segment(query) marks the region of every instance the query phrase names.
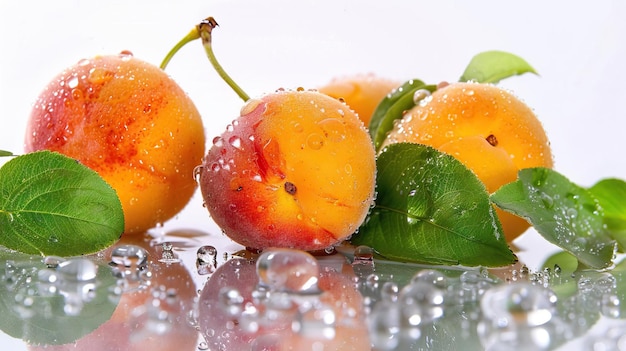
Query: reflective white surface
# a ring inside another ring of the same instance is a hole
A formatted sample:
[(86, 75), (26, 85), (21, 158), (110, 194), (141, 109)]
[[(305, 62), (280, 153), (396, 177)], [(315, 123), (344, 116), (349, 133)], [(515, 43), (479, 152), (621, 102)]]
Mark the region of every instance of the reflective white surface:
[[(626, 31), (626, 3), (617, 0), (593, 3), (578, 1), (529, 1), (517, 4), (498, 1), (467, 2), (463, 1), (192, 1), (80, 1), (76, 0), (50, 1), (37, 0), (28, 2), (4, 1), (0, 4), (0, 148), (21, 153), (23, 134), (32, 103), (49, 80), (66, 67), (85, 57), (130, 50), (138, 57), (158, 65), (166, 52), (200, 20), (213, 15), (221, 25), (214, 33), (214, 49), (224, 68), (252, 96), (284, 87), (316, 87), (339, 75), (368, 72), (401, 80), (416, 78), (432, 83), (457, 80), (472, 56), (481, 51), (495, 49), (513, 52), (528, 60), (540, 74), (514, 77), (502, 82), (535, 109), (551, 140), (556, 169), (585, 187), (604, 177), (626, 178), (625, 150), (626, 46), (623, 36)], [(218, 77), (208, 62), (199, 43), (186, 46), (173, 60), (167, 70), (192, 97), (203, 115), (208, 141), (238, 114), (242, 102)], [(219, 233), (196, 196), (190, 204), (168, 227), (190, 227), (213, 233)], [(553, 248), (530, 230), (516, 244), (528, 251), (519, 255), (530, 265), (537, 264)], [(1, 335), (2, 349), (24, 350), (22, 343)]]

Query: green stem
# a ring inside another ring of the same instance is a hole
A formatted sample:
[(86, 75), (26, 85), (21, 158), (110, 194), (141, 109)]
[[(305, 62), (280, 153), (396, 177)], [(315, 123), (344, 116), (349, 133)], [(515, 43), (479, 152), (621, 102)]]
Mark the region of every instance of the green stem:
[(173, 57), (183, 46), (192, 41), (200, 38), (200, 34), (198, 30), (198, 27), (194, 27), (191, 31), (174, 46), (167, 54), (163, 60), (160, 66), (161, 69), (165, 70), (166, 66), (168, 65), (170, 61)]
[(249, 97), (224, 70), (217, 60), (212, 49), (211, 36), (212, 30), (218, 25), (214, 18), (209, 17), (196, 26), (196, 31), (198, 32), (201, 39), (206, 53), (209, 60), (219, 75), (237, 94), (242, 100), (247, 101), (250, 99)]

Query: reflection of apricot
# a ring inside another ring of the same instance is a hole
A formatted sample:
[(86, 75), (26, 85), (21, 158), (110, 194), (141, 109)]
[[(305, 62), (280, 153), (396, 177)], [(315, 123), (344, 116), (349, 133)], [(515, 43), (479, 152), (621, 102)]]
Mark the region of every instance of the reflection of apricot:
[[(455, 83), (439, 89), (428, 98), (408, 112), (390, 133), (383, 145), (398, 142), (413, 142), (429, 145), (454, 156), (475, 172), (485, 184), (489, 192), (494, 192), (502, 185), (516, 179), (518, 170), (530, 167), (552, 167), (553, 163), (549, 142), (540, 121), (529, 107), (509, 92), (494, 85), (473, 83)], [(530, 226), (528, 222), (507, 212), (497, 210), (507, 240), (511, 241), (525, 231)]]
[(98, 172), (116, 191), (121, 200), (125, 216), (125, 232), (142, 232), (174, 216), (187, 204), (196, 188), (193, 173), (194, 167), (199, 164), (204, 153), (205, 140), (203, 126), (199, 113), (190, 99), (180, 87), (159, 68), (133, 57), (128, 52), (119, 55), (101, 56), (83, 60), (64, 71), (52, 81), (40, 95), (32, 111), (25, 140), (25, 152), (46, 149), (56, 151), (74, 158)]
[[(260, 282), (255, 263), (245, 259), (234, 258), (221, 265), (204, 286), (199, 302), (199, 318), (200, 331), (204, 336), (210, 350), (301, 350), (305, 351), (324, 350), (351, 351), (370, 350), (370, 345), (362, 297), (350, 277), (329, 268), (319, 274), (318, 286), (323, 293), (315, 296), (299, 296), (305, 301), (312, 301), (317, 298), (333, 310), (336, 321), (333, 327), (334, 334), (330, 337), (302, 335), (292, 329), (296, 313), (293, 306), (289, 307), (273, 308), (273, 312), (252, 322), (257, 317), (251, 311), (265, 311), (268, 307), (259, 302), (257, 287)], [(227, 295), (240, 297), (236, 304), (226, 303), (225, 292), (234, 289), (239, 293)], [(236, 313), (232, 313), (232, 306), (249, 310), (244, 314), (241, 309)], [(283, 302), (288, 297), (278, 295)]]
[[(144, 289), (125, 292), (121, 295), (118, 305), (110, 319), (92, 332), (73, 343), (61, 345), (31, 346), (28, 350), (35, 351), (67, 351), (71, 350), (88, 351), (108, 351), (113, 350), (136, 351), (151, 350), (149, 351), (192, 350), (197, 350), (198, 332), (189, 324), (188, 317), (189, 313), (193, 306), (196, 290), (195, 285), (189, 272), (181, 263), (169, 264), (158, 262), (159, 254), (158, 250), (139, 240), (129, 241), (123, 238), (121, 244), (132, 244), (141, 246), (148, 250), (149, 258), (148, 268), (152, 274), (149, 285)], [(161, 330), (158, 322), (165, 322), (160, 327), (167, 327)], [(108, 251), (105, 256), (110, 257)]]
[(368, 126), (373, 113), (381, 100), (394, 89), (400, 86), (402, 83), (389, 79), (380, 77), (373, 74), (359, 74), (342, 77), (337, 77), (318, 89), (321, 92), (332, 97), (343, 99), (359, 116), (366, 126)]

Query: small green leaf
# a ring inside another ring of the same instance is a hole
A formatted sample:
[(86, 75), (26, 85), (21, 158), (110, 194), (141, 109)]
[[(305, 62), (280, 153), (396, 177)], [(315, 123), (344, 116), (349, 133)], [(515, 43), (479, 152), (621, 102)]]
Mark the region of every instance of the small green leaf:
[(503, 186), (491, 196), (491, 200), (499, 207), (529, 220), (537, 231), (547, 240), (576, 256), (580, 262), (592, 268), (601, 269), (609, 267), (612, 262), (615, 244), (604, 227), (602, 209), (591, 193), (571, 182), (567, 178), (553, 170), (539, 167), (520, 170), (518, 174), (518, 180)]
[(377, 182), (378, 198), (374, 207), (357, 234), (352, 239), (353, 244), (370, 246), (387, 259), (434, 264), (477, 266), (503, 266), (515, 262), (516, 258), (508, 246), (502, 233), (501, 226), (483, 183), (471, 171), (455, 158), (428, 146), (408, 143), (388, 145), (379, 156), (377, 162)]
[(70, 158), (54, 152), (40, 151), (17, 157), (7, 162), (0, 170), (0, 245), (25, 253), (47, 255), (70, 256), (94, 253), (115, 243), (119, 238), (124, 228), (124, 218), (120, 201), (115, 191), (94, 171)]
[(598, 200), (604, 211), (604, 221), (613, 238), (618, 242), (622, 252), (626, 246), (626, 182), (620, 179), (608, 178), (600, 181), (593, 185), (589, 190)]
[(402, 118), (404, 112), (411, 109), (416, 105), (414, 97), (415, 92), (421, 89), (426, 89), (430, 94), (436, 90), (436, 86), (432, 85), (427, 85), (423, 82), (416, 79), (408, 81), (384, 98), (378, 105), (373, 114), (368, 127), (373, 141), (377, 151), (384, 141), (388, 133), (393, 127), (394, 120)]
[(537, 74), (534, 68), (528, 64), (525, 60), (511, 53), (500, 51), (488, 51), (477, 54), (473, 57), (459, 80), (460, 82), (475, 81), (481, 83), (497, 83), (501, 80), (516, 75), (520, 75), (526, 73), (530, 73)]
[(4, 150), (0, 150), (0, 157), (11, 156), (15, 155), (12, 152)]

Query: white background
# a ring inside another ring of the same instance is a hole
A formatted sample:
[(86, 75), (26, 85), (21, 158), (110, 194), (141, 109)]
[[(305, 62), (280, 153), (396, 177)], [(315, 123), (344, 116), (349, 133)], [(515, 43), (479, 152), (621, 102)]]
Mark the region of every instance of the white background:
[[(45, 85), (59, 72), (83, 58), (129, 50), (138, 57), (158, 65), (167, 51), (201, 19), (213, 15), (221, 25), (214, 33), (214, 50), (224, 67), (252, 97), (279, 88), (316, 87), (336, 76), (369, 72), (400, 80), (416, 78), (432, 83), (457, 80), (473, 55), (482, 51), (495, 49), (509, 51), (521, 56), (534, 66), (541, 76), (525, 75), (504, 80), (501, 85), (511, 89), (534, 109), (542, 121), (551, 141), (556, 169), (581, 185), (587, 186), (604, 177), (626, 178), (625, 150), (626, 86), (626, 2), (618, 1), (532, 1), (518, 2), (492, 1), (223, 1), (198, 0), (194, 1), (136, 0), (88, 1), (68, 0), (23, 2), (2, 0), (0, 11), (0, 148), (21, 153), (24, 132), (31, 106)], [(205, 57), (200, 42), (187, 45), (174, 59), (167, 70), (195, 101), (203, 116), (208, 140), (221, 133), (227, 123), (237, 116), (242, 102), (217, 76)], [(209, 231), (216, 230), (196, 199), (175, 221), (186, 226), (197, 226)], [(534, 242), (544, 243), (530, 232), (518, 244), (536, 249)]]

